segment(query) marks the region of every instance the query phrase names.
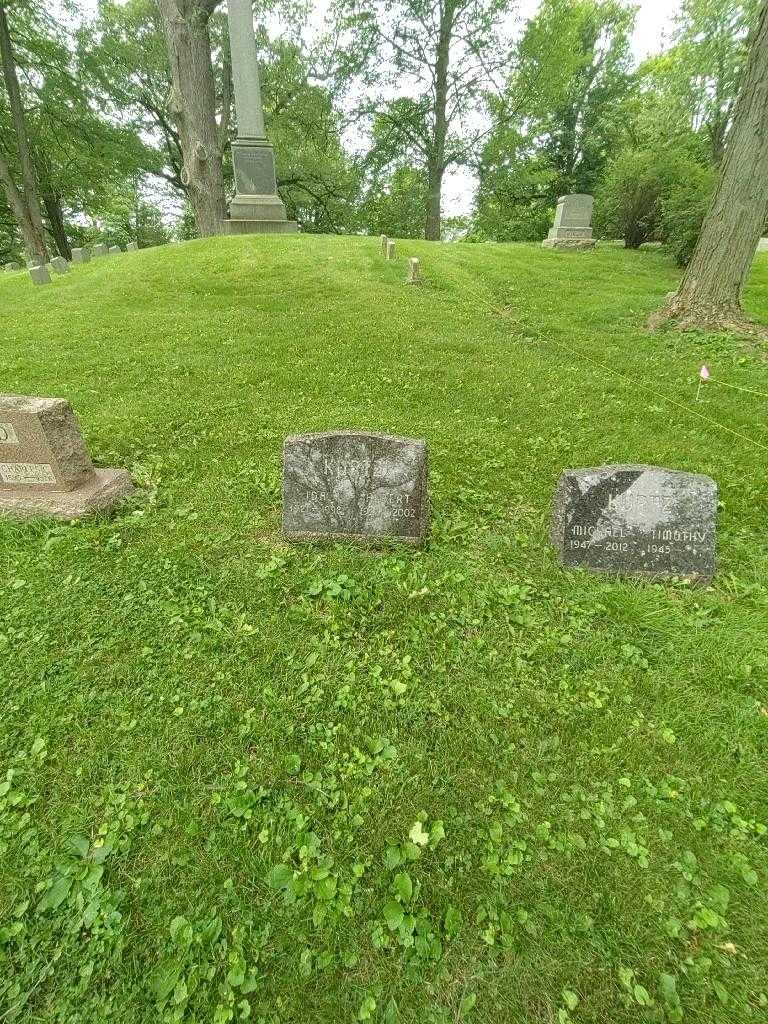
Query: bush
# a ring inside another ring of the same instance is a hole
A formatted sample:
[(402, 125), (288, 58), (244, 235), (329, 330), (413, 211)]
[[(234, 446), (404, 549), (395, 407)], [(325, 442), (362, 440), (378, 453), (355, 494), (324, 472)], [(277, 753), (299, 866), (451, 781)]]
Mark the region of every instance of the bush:
[(628, 150), (618, 156), (608, 168), (596, 195), (595, 224), (598, 235), (605, 237), (622, 237), (627, 248), (637, 249), (644, 243), (651, 241), (664, 241), (663, 212), (667, 197), (701, 172), (701, 166), (686, 152), (666, 152), (651, 149), (647, 150)]
[(679, 181), (667, 191), (662, 201), (662, 232), (665, 248), (674, 258), (679, 266), (686, 266), (690, 261), (712, 196), (715, 175), (711, 169), (696, 166), (691, 169), (688, 177), (684, 180)]

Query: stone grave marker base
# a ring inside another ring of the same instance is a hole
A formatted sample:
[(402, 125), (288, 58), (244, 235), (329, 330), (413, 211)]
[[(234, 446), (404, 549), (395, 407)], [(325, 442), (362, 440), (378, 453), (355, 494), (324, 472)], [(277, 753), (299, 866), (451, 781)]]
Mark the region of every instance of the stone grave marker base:
[(49, 491), (42, 493), (0, 492), (0, 515), (17, 519), (48, 517), (64, 520), (79, 519), (98, 512), (110, 509), (134, 493), (135, 487), (128, 471), (121, 469), (95, 469), (92, 476), (86, 483), (71, 491)]

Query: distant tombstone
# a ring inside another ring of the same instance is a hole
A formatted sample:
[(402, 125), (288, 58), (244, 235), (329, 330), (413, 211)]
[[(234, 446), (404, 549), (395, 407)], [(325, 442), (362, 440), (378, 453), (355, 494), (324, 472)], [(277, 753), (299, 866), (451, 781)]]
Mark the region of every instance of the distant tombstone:
[(0, 395), (0, 514), (21, 518), (44, 516), (72, 520), (111, 507), (134, 491), (134, 486), (128, 471), (120, 469), (94, 469), (70, 404), (63, 399)]
[(388, 240), (386, 246), (385, 254), (388, 261), (394, 260), (396, 256), (396, 247), (394, 241)]
[(138, 250), (138, 244), (134, 241), (129, 241), (126, 246), (126, 252), (133, 252)]
[(643, 465), (608, 465), (600, 467), (567, 471), (561, 476), (556, 492), (553, 511), (552, 540), (566, 566), (653, 578), (684, 577), (699, 582), (710, 582), (715, 570), (717, 484), (708, 476)]
[(418, 545), (426, 535), (428, 516), (427, 478), (427, 449), (425, 441), (374, 433), (342, 431), (291, 436), (285, 440), (283, 460), (283, 532), (288, 539), (352, 539), (369, 542), (395, 540)]
[(91, 256), (87, 248), (72, 248), (72, 262), (75, 264), (83, 264), (89, 262)]
[(31, 270), (35, 267), (42, 266), (43, 262), (41, 258), (37, 257), (32, 257), (26, 261), (27, 269)]
[(407, 284), (417, 284), (421, 281), (420, 262), (418, 258), (413, 257), (409, 259), (408, 266), (408, 271)]
[(592, 196), (583, 194), (576, 194), (559, 197), (554, 224), (547, 237), (542, 244), (544, 247), (558, 249), (586, 249), (593, 248), (595, 244), (591, 223), (594, 200)]
[(19, 262), (12, 261), (4, 265), (4, 270), (9, 273), (21, 270)]
[(47, 266), (34, 266), (29, 269), (30, 277), (35, 285), (45, 285), (51, 283), (51, 277)]
[(58, 256), (52, 258), (49, 265), (56, 273), (63, 274), (68, 273), (70, 268), (67, 261), (64, 257)]
[(764, 252), (768, 251), (768, 238), (761, 238), (758, 243), (757, 252)]
[(386, 235), (382, 234), (380, 237), (380, 243), (382, 255), (386, 256), (387, 252), (388, 238)]
[(108, 251), (110, 255), (114, 255), (122, 253), (122, 248), (118, 245), (114, 245), (110, 247)]
[(109, 254), (109, 250), (108, 246), (104, 243), (99, 243), (93, 246), (93, 257), (104, 257)]

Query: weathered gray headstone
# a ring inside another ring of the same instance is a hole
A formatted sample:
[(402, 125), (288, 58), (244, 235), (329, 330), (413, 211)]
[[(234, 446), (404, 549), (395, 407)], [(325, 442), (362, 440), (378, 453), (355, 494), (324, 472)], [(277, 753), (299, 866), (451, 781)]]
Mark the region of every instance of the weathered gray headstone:
[(595, 570), (655, 578), (680, 577), (708, 583), (715, 571), (717, 484), (708, 476), (643, 465), (609, 465), (600, 467), (565, 471), (559, 481), (554, 501), (552, 539), (565, 565)]
[(66, 259), (60, 256), (56, 256), (51, 259), (50, 266), (56, 273), (63, 274), (69, 272), (69, 265)]
[(62, 399), (0, 395), (0, 514), (21, 518), (45, 516), (69, 520), (111, 507), (134, 491), (134, 486), (128, 471), (120, 469), (94, 469), (70, 404)]
[(104, 257), (109, 254), (109, 250), (108, 246), (104, 243), (99, 243), (93, 246), (93, 257)]
[(283, 459), (283, 532), (290, 539), (346, 538), (371, 542), (392, 539), (414, 544), (420, 544), (426, 535), (428, 520), (427, 469), (427, 449), (425, 441), (374, 433), (342, 431), (290, 436), (285, 441)]
[(51, 283), (51, 277), (47, 266), (34, 266), (29, 269), (30, 277), (35, 285), (45, 285)]
[(75, 264), (82, 264), (87, 263), (90, 259), (90, 254), (87, 248), (72, 248), (72, 262)]
[(387, 249), (387, 245), (389, 240), (386, 235), (382, 234), (380, 237), (380, 244), (382, 255), (386, 256)]
[(114, 245), (110, 247), (108, 251), (110, 255), (122, 254), (122, 250), (123, 251), (119, 245)]
[(126, 251), (129, 252), (138, 251), (138, 244), (134, 241), (129, 241), (126, 246)]
[(44, 265), (42, 259), (39, 257), (31, 257), (26, 262), (27, 269), (31, 270), (35, 267)]
[(584, 194), (566, 195), (559, 198), (553, 227), (542, 244), (544, 247), (559, 249), (586, 249), (593, 248), (595, 244), (591, 223), (594, 200), (592, 196)]
[(19, 263), (14, 261), (6, 263), (4, 267), (5, 272), (9, 273), (18, 271), (21, 269)]
[(396, 247), (394, 241), (388, 240), (386, 246), (385, 255), (387, 260), (394, 260), (396, 257)]
[(768, 251), (768, 238), (761, 238), (758, 243), (757, 252), (764, 252)]
[(421, 281), (420, 264), (419, 258), (411, 257), (408, 264), (408, 271), (407, 284), (417, 284)]

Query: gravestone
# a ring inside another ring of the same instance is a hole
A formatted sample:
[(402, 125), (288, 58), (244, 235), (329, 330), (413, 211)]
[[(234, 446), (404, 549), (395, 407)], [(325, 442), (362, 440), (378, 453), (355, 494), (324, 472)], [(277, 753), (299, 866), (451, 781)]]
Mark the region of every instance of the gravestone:
[(82, 264), (87, 263), (90, 259), (90, 252), (85, 248), (72, 248), (72, 262), (75, 264)]
[(110, 247), (108, 251), (110, 255), (122, 254), (122, 250), (123, 251), (119, 245), (114, 245)]
[(545, 248), (564, 249), (589, 249), (595, 246), (591, 224), (592, 211), (594, 202), (592, 195), (574, 194), (559, 198), (553, 227), (542, 244)]
[(19, 263), (12, 261), (4, 265), (4, 270), (9, 273), (18, 271), (21, 269)]
[(42, 266), (44, 261), (39, 257), (34, 257), (27, 260), (26, 263), (27, 269), (31, 270), (35, 267)]
[(51, 283), (51, 277), (47, 266), (34, 266), (29, 269), (30, 277), (35, 285), (45, 285)]
[(93, 257), (104, 257), (109, 254), (109, 250), (108, 246), (104, 243), (99, 243), (93, 246)]
[(566, 566), (653, 578), (684, 577), (700, 582), (710, 582), (715, 570), (717, 484), (708, 476), (643, 465), (608, 465), (600, 467), (565, 471), (559, 480), (554, 502), (552, 529), (552, 540)]
[(134, 491), (134, 485), (126, 469), (94, 469), (70, 404), (62, 399), (0, 395), (0, 514), (21, 518), (45, 516), (68, 520), (76, 519), (97, 511), (110, 508)]
[(768, 252), (768, 238), (761, 238), (758, 243), (757, 252)]
[(57, 256), (52, 258), (49, 265), (56, 273), (63, 274), (69, 272), (69, 266), (67, 260), (61, 256)]
[(289, 539), (351, 539), (372, 542), (392, 539), (418, 545), (426, 535), (428, 516), (427, 475), (427, 450), (425, 441), (374, 433), (341, 431), (291, 436), (285, 440), (283, 459), (283, 533)]
[(127, 243), (126, 247), (126, 251), (131, 252), (139, 250), (136, 241), (132, 241)]
[(229, 217), (224, 223), (224, 232), (231, 234), (258, 233), (293, 233), (297, 231), (297, 222), (287, 220), (286, 210), (277, 190), (274, 150), (266, 137), (253, 15), (253, 0), (227, 0), (227, 13), (237, 135), (231, 147), (236, 193), (229, 206)]
[(382, 234), (380, 237), (380, 243), (382, 255), (386, 256), (387, 251), (388, 237)]
[(418, 258), (413, 257), (409, 259), (407, 283), (410, 284), (417, 284), (421, 281), (420, 262)]
[(396, 256), (396, 247), (394, 241), (388, 240), (386, 244), (385, 255), (387, 260), (394, 260)]

